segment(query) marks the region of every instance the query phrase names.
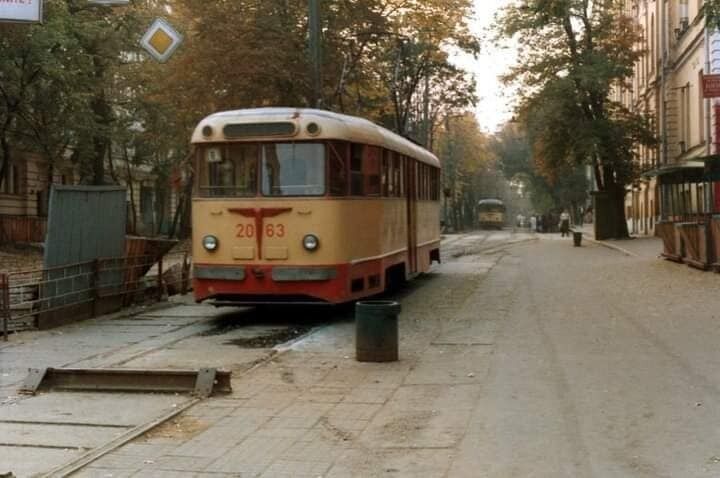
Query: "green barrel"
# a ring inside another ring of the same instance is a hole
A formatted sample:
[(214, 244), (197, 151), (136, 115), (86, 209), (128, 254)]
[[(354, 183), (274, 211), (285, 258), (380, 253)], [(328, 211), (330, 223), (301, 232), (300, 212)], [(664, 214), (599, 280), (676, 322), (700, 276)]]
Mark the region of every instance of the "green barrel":
[(573, 232), (573, 236), (574, 246), (577, 247), (581, 247), (582, 237), (582, 233), (580, 232)]
[(386, 362), (398, 360), (398, 316), (401, 310), (400, 303), (393, 301), (364, 301), (356, 303), (355, 311), (356, 333), (356, 360), (363, 362)]

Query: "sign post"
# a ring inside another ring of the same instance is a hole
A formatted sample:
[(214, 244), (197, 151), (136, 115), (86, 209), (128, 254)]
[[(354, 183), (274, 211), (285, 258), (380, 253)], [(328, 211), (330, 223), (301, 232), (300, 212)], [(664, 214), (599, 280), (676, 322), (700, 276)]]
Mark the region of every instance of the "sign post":
[(43, 15), (42, 14), (43, 0), (28, 0), (18, 1), (0, 0), (0, 22), (13, 22), (36, 23), (42, 22)]

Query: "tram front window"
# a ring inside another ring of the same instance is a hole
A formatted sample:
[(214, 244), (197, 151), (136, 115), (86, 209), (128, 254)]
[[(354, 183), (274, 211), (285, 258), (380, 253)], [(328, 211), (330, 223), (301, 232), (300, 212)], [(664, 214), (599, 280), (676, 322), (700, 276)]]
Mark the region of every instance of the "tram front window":
[(242, 197), (255, 196), (257, 192), (257, 168), (258, 146), (254, 144), (230, 144), (228, 145), (212, 145), (201, 150), (201, 158), (199, 184), (199, 191), (201, 196), (219, 197), (217, 196)]
[(266, 196), (319, 196), (325, 194), (325, 145), (318, 143), (276, 143), (263, 145), (261, 152), (261, 168), (262, 194)]

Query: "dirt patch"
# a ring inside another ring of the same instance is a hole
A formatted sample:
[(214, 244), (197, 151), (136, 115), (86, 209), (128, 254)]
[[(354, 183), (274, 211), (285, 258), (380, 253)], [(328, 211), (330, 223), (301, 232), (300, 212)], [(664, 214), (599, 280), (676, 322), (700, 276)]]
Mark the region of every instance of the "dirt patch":
[(257, 336), (251, 337), (242, 337), (226, 341), (222, 344), (229, 345), (234, 345), (245, 348), (270, 348), (294, 339), (305, 334), (311, 329), (310, 327), (298, 326), (272, 330)]
[(182, 440), (187, 440), (197, 435), (210, 427), (209, 423), (203, 422), (194, 417), (188, 416), (181, 416), (164, 423), (144, 434), (140, 439), (147, 440), (155, 438), (168, 438)]
[(428, 411), (412, 411), (393, 418), (382, 426), (382, 436), (386, 439), (393, 441), (395, 440), (406, 441), (408, 437), (416, 435), (420, 431), (426, 428), (432, 416), (432, 412)]

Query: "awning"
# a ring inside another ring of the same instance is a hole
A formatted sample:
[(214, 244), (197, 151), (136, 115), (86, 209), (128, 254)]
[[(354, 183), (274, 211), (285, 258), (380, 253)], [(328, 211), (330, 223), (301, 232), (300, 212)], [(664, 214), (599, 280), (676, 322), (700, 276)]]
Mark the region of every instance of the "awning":
[(705, 160), (694, 160), (680, 163), (664, 165), (658, 168), (641, 173), (643, 177), (653, 177), (662, 176), (670, 174), (675, 174), (689, 170), (696, 169), (703, 170), (705, 167)]
[(655, 169), (642, 173), (642, 177), (649, 178), (656, 177), (661, 184), (673, 184), (696, 183), (701, 183), (709, 180), (705, 178), (706, 170), (706, 162), (698, 158), (696, 158), (691, 161), (686, 161), (681, 163), (667, 164)]

